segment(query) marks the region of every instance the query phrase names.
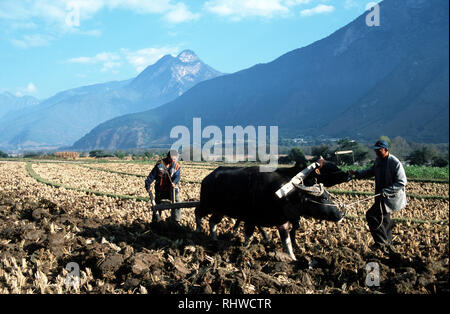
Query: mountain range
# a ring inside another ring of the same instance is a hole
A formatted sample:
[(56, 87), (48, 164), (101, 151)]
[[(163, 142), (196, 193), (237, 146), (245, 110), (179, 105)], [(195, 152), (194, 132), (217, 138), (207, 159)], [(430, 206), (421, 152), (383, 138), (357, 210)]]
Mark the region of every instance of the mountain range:
[(393, 137), (401, 136), (410, 141), (439, 143), (448, 142), (449, 112), (449, 45), (449, 2), (440, 0), (385, 0), (380, 3), (381, 21), (380, 26), (369, 27), (366, 23), (367, 12), (329, 36), (310, 45), (287, 53), (273, 61), (199, 83), (179, 97), (157, 108), (138, 113), (121, 116), (100, 124), (73, 145), (73, 149), (121, 149), (150, 147), (155, 144), (172, 142), (168, 135), (174, 126), (183, 125), (191, 129), (193, 117), (201, 117), (203, 125), (228, 126), (279, 126), (279, 135), (286, 137), (310, 136), (349, 137), (372, 142), (382, 135)]
[(34, 106), (40, 103), (40, 100), (34, 97), (25, 95), (26, 96), (17, 96), (12, 94), (8, 92), (0, 93), (0, 118), (1, 118), (8, 114), (12, 114), (17, 111)]
[(112, 118), (153, 108), (173, 100), (181, 95), (199, 82), (216, 77), (222, 74), (202, 62), (193, 51), (184, 50), (177, 57), (166, 55), (154, 64), (149, 66), (135, 78), (129, 80), (110, 82), (77, 88), (61, 92), (43, 101), (36, 106), (25, 108), (0, 118), (0, 147), (10, 150), (14, 149), (25, 150), (48, 149), (63, 146), (69, 146), (97, 125)]

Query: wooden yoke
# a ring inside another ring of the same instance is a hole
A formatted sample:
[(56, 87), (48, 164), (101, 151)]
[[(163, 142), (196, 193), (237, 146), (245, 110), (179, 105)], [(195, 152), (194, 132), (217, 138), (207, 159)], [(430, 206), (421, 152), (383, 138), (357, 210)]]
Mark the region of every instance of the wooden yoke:
[(287, 183), (280, 188), (280, 189), (276, 191), (276, 195), (280, 198), (282, 198), (289, 194), (295, 188), (294, 184), (301, 184), (303, 183), (303, 179), (305, 178), (313, 171), (317, 168), (320, 168), (320, 163), (316, 162), (315, 162), (303, 170), (295, 176)]

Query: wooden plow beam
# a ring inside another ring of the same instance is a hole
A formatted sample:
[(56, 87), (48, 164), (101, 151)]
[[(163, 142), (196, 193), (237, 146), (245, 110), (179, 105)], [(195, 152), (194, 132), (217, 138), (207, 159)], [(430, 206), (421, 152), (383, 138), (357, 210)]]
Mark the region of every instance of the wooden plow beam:
[(165, 202), (158, 204), (154, 205), (152, 208), (155, 210), (164, 210), (173, 209), (186, 208), (190, 208), (198, 206), (200, 203), (200, 201), (193, 201), (191, 202), (185, 202), (171, 203)]

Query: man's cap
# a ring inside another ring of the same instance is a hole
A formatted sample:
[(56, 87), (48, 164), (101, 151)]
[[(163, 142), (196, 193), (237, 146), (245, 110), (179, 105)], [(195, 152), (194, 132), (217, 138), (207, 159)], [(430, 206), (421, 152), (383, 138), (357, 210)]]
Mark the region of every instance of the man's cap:
[(389, 144), (384, 140), (378, 140), (372, 148), (372, 149), (376, 150), (382, 148), (389, 149)]

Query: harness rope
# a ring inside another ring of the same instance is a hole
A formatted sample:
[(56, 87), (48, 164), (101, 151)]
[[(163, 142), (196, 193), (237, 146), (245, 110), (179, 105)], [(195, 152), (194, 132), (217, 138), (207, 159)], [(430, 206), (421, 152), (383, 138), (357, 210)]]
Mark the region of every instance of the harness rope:
[[(355, 204), (361, 203), (371, 199), (379, 196), (383, 194), (381, 193), (374, 195), (357, 201), (346, 204), (344, 204), (340, 202), (339, 203), (338, 205), (334, 204), (324, 204), (313, 200), (307, 197), (304, 199), (308, 202), (310, 202), (322, 205), (323, 206), (330, 206), (344, 209), (344, 217), (345, 217), (347, 212), (347, 208)], [(332, 197), (331, 193), (330, 196)]]
[[(343, 218), (347, 215), (348, 207), (352, 206), (352, 205), (360, 203), (382, 195), (382, 192), (378, 194), (374, 195), (361, 200), (360, 200), (346, 204), (339, 203), (338, 205), (332, 204), (324, 204), (313, 200), (306, 197), (305, 200), (306, 202), (310, 202), (322, 205), (323, 206), (330, 206), (339, 208), (343, 208), (344, 210)], [(381, 220), (381, 221), (377, 228), (374, 230), (378, 230), (381, 226), (384, 220), (384, 216), (383, 209), (381, 204), (380, 202)]]
[[(313, 200), (306, 197), (305, 201), (314, 203), (319, 204), (323, 206), (330, 206), (344, 209), (344, 212), (343, 217), (345, 217), (347, 213), (347, 208), (355, 204), (361, 203), (371, 199), (379, 196), (383, 194), (382, 193), (378, 193), (378, 194), (353, 202), (346, 204), (342, 204), (341, 201), (338, 205), (332, 204), (324, 204)], [(381, 221), (377, 228), (374, 230), (378, 230), (381, 226), (384, 220), (384, 216), (383, 209), (381, 204), (380, 202), (381, 220)]]
[[(311, 202), (325, 206), (330, 206), (342, 208), (346, 208), (352, 205), (366, 201), (379, 196), (383, 194), (381, 193), (371, 196), (368, 197), (361, 200), (360, 200), (346, 204), (342, 204), (340, 201), (338, 205), (334, 204), (324, 204), (313, 200), (308, 198), (305, 199), (310, 202)], [(330, 197), (334, 197), (330, 194), (329, 193)]]

